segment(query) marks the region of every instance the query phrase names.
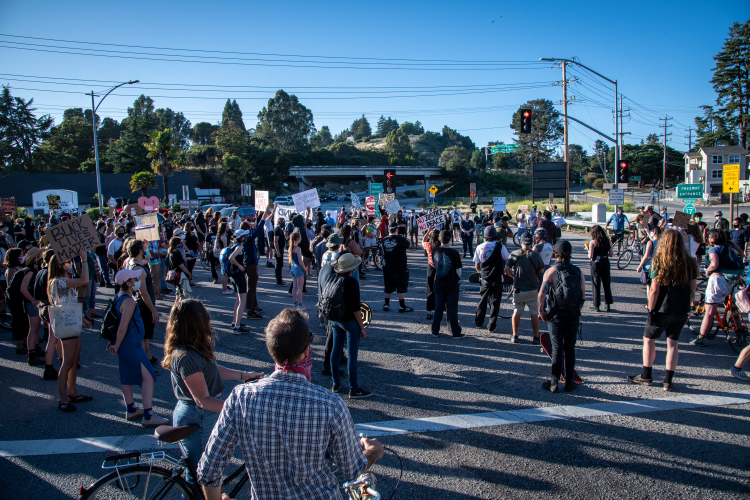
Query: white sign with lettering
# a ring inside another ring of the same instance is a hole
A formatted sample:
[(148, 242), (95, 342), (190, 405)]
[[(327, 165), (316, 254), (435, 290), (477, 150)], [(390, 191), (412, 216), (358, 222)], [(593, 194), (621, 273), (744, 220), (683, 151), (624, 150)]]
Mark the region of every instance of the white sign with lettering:
[(309, 190), (298, 193), (292, 195), (294, 205), (298, 213), (304, 213), (307, 208), (315, 208), (320, 206), (320, 201), (318, 195), (317, 189), (314, 188)]

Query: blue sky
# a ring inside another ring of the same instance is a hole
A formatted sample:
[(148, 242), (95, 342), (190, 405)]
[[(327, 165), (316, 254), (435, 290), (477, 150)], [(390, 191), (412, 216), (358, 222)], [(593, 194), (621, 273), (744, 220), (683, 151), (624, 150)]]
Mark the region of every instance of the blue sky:
[[(440, 131), (445, 124), (470, 136), (479, 147), (492, 140), (514, 141), (509, 125), (513, 111), (528, 99), (547, 98), (558, 103), (562, 98), (560, 69), (536, 62), (541, 57), (575, 58), (617, 82), (632, 112), (625, 119), (626, 143), (639, 141), (651, 132), (660, 133), (658, 116), (674, 117), (670, 146), (686, 150), (686, 134), (702, 104), (714, 104), (715, 97), (710, 81), (714, 55), (719, 50), (732, 22), (750, 18), (750, 1), (682, 2), (413, 2), (61, 2), (33, 1), (4, 3), (0, 27), (1, 34), (54, 39), (67, 42), (0, 36), (0, 83), (12, 85), (14, 95), (34, 99), (40, 113), (51, 113), (59, 124), (64, 108), (91, 106), (85, 92), (102, 89), (106, 81), (140, 80), (144, 84), (120, 89), (105, 100), (97, 114), (122, 120), (137, 94), (152, 95), (157, 106), (184, 112), (193, 124), (201, 121), (218, 122), (227, 96), (238, 101), (248, 128), (254, 125), (258, 111), (279, 87), (296, 94), (313, 113), (317, 128), (327, 124), (335, 134), (364, 113), (373, 126), (381, 114), (403, 121), (421, 121), (427, 130)], [(568, 76), (581, 79), (568, 88), (578, 101), (568, 113), (607, 133), (613, 133), (613, 86), (580, 69), (572, 68)], [(242, 58), (241, 64), (211, 64), (133, 59), (121, 56), (165, 58), (162, 54), (179, 54), (183, 62), (197, 56)], [(58, 47), (75, 47), (156, 54), (149, 56), (107, 52), (108, 57), (42, 52), (47, 51), (82, 52)], [(574, 124), (569, 139), (590, 151), (596, 135)], [(353, 59), (335, 59), (169, 51), (165, 48), (306, 56), (344, 57)], [(69, 41), (159, 47), (155, 49), (73, 44)], [(458, 61), (441, 63), (441, 70), (421, 70), (435, 60)], [(344, 61), (351, 68), (329, 68)], [(462, 61), (488, 61), (467, 66)], [(298, 67), (322, 64), (328, 68)], [(511, 65), (497, 62), (520, 61)]]

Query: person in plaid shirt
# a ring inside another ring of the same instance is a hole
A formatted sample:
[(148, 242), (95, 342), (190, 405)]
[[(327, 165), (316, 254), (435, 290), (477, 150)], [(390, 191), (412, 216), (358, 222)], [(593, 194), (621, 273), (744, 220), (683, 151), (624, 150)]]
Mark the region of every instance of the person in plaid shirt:
[(378, 440), (362, 438), (358, 443), (351, 414), (340, 396), (310, 382), (312, 362), (311, 343), (314, 337), (309, 331), (306, 315), (299, 311), (287, 308), (269, 323), (265, 331), (267, 348), (276, 365), (274, 374), (254, 384), (238, 385), (226, 400), (197, 469), (198, 482), (203, 488), (206, 500), (221, 500), (222, 473), (233, 454), (235, 446), (239, 443), (251, 485), (251, 499), (340, 499), (339, 485), (324, 454), (328, 452), (344, 478), (353, 480), (383, 456), (384, 448)]
[[(557, 229), (555, 224), (552, 220), (552, 215), (550, 211), (545, 211), (542, 216), (538, 220), (537, 227), (542, 228), (546, 230), (548, 242), (553, 245), (557, 241), (556, 234)], [(533, 230), (529, 230), (533, 233)]]

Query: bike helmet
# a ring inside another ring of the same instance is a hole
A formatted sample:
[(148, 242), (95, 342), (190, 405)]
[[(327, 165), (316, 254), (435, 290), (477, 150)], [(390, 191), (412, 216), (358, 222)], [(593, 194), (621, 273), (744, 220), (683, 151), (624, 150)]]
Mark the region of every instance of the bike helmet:
[(546, 229), (539, 227), (534, 232), (534, 236), (541, 238), (547, 238), (547, 233)]

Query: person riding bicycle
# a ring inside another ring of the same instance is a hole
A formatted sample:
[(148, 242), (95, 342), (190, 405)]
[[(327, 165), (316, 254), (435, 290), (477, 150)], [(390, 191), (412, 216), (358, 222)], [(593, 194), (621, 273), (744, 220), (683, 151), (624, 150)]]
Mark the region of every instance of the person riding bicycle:
[(339, 498), (337, 480), (326, 457), (330, 456), (338, 468), (338, 474), (348, 480), (357, 477), (383, 456), (384, 446), (375, 439), (357, 439), (353, 420), (346, 405), (339, 395), (311, 382), (313, 336), (309, 330), (305, 313), (287, 308), (271, 321), (265, 331), (267, 348), (275, 363), (275, 373), (254, 384), (239, 384), (224, 402), (219, 419), (213, 430), (197, 469), (198, 482), (203, 488), (206, 500), (221, 499), (222, 472), (232, 457), (236, 446), (239, 442), (254, 498), (283, 498), (288, 499)]
[(626, 228), (629, 228), (630, 224), (628, 217), (624, 215), (622, 206), (618, 206), (616, 213), (611, 216), (606, 226), (608, 228), (610, 223), (614, 224), (612, 228), (614, 233), (611, 239), (612, 244), (618, 243), (617, 255), (619, 255), (621, 250), (622, 244), (624, 237), (624, 232)]

